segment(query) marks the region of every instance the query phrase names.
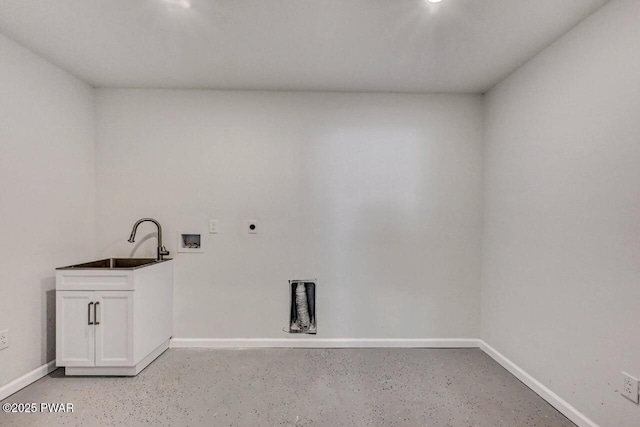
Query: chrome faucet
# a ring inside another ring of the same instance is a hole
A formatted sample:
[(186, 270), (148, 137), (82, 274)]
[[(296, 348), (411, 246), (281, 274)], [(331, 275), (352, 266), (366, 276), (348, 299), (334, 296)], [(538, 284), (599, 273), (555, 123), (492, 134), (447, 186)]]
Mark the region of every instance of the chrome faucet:
[(157, 220), (150, 218), (142, 218), (135, 223), (132, 230), (130, 237), (128, 240), (129, 242), (133, 243), (134, 241), (138, 226), (143, 222), (147, 221), (152, 222), (157, 226), (158, 231), (157, 240), (158, 238), (157, 257), (157, 261), (162, 261), (166, 255), (170, 255), (170, 252), (166, 250), (162, 243), (162, 228), (160, 224)]

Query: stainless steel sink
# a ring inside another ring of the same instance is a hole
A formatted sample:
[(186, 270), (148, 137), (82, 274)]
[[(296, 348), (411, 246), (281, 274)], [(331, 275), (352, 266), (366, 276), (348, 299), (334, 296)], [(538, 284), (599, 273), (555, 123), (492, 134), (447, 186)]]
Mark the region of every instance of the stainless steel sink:
[(159, 261), (154, 258), (109, 258), (107, 259), (99, 260), (80, 264), (57, 268), (57, 270), (78, 269), (136, 269), (170, 260), (168, 259)]

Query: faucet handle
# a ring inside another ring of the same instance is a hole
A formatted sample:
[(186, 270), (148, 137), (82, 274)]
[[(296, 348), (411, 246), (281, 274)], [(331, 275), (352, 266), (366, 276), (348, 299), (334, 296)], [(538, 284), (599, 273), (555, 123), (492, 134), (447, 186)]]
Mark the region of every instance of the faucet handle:
[(161, 246), (159, 251), (160, 255), (169, 255), (170, 253), (166, 248), (165, 246)]

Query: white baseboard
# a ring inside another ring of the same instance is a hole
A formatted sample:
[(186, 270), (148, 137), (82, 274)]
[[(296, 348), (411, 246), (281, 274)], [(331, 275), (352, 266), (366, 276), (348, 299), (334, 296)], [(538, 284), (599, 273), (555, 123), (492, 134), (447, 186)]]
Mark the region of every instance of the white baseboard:
[(170, 348), (478, 348), (480, 343), (478, 339), (378, 339), (363, 339), (341, 338), (335, 339), (313, 338), (291, 338), (287, 339), (257, 338), (241, 338), (221, 339), (199, 338), (172, 338)]
[(485, 342), (480, 339), (480, 348), (488, 355), (551, 405), (574, 423), (580, 427), (598, 427), (598, 425), (583, 414), (551, 390), (514, 363)]
[(55, 360), (47, 363), (18, 378), (15, 380), (1, 387), (0, 388), (0, 401), (5, 399), (25, 387), (47, 375), (56, 369)]

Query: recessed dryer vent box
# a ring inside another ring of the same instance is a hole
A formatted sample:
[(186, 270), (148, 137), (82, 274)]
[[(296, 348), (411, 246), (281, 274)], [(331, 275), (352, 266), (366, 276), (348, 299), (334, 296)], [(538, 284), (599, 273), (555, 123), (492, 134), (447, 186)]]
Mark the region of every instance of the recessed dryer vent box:
[(201, 232), (191, 232), (179, 231), (178, 234), (177, 251), (180, 253), (200, 253), (204, 252), (203, 247), (203, 241)]
[(316, 299), (315, 291), (316, 289), (316, 280), (290, 280), (290, 294), (291, 298), (290, 319), (289, 333), (300, 333), (317, 334), (316, 311), (315, 303)]

